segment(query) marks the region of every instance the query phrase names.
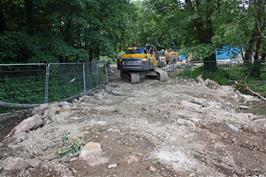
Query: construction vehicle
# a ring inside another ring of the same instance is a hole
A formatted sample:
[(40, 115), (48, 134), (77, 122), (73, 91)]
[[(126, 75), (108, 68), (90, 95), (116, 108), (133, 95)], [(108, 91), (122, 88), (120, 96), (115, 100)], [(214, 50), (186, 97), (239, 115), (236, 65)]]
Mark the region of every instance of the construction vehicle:
[(161, 67), (163, 67), (167, 65), (167, 59), (166, 61), (165, 51), (163, 50), (159, 51), (158, 50), (159, 62)]
[(120, 55), (119, 59), (117, 61), (117, 67), (119, 71), (120, 69), (120, 74), (121, 78), (126, 78), (132, 83), (139, 83), (143, 78), (148, 77), (155, 77), (161, 81), (166, 81), (168, 80), (168, 76), (167, 72), (159, 68), (160, 64), (159, 56), (158, 56), (156, 48), (152, 45), (146, 45), (146, 47), (132, 47), (127, 49), (125, 53), (125, 54)]
[(174, 64), (178, 61), (179, 53), (176, 51), (169, 49), (171, 50), (166, 50), (165, 53), (166, 60), (167, 64)]

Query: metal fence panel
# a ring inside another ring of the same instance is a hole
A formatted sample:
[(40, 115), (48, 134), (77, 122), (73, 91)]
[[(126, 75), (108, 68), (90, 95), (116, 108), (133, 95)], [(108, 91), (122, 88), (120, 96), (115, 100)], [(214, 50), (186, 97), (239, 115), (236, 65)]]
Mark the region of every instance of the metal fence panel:
[(48, 83), (49, 89), (49, 94), (48, 98), (49, 102), (54, 101), (62, 100), (73, 96), (78, 95), (83, 92), (84, 87), (83, 86), (83, 64), (81, 63), (68, 63), (64, 64), (60, 63), (60, 64), (55, 63), (54, 65), (53, 63), (49, 65), (49, 85)]
[(33, 104), (40, 104), (46, 102), (58, 101), (77, 96), (85, 93), (95, 88), (104, 83), (108, 80), (105, 65), (105, 63), (97, 61), (82, 63), (71, 63), (29, 64), (0, 64), (0, 101), (10, 103)]
[(97, 62), (87, 62), (89, 63), (85, 63), (85, 79), (86, 91), (88, 91), (96, 87), (97, 87)]
[(33, 104), (44, 103), (45, 78), (45, 64), (11, 64), (9, 65), (5, 64), (1, 65), (0, 63), (0, 100), (6, 102), (26, 104)]
[(98, 85), (101, 85), (107, 82), (108, 80), (108, 76), (107, 72), (106, 63), (99, 62), (97, 66), (98, 66)]

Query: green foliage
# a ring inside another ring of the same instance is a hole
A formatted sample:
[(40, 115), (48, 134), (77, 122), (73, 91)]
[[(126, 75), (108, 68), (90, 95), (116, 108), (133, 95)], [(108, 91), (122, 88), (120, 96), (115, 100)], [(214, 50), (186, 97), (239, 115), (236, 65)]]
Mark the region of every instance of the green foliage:
[(68, 146), (63, 148), (62, 147), (59, 151), (58, 149), (58, 154), (60, 158), (65, 157), (70, 158), (75, 157), (79, 155), (81, 150), (81, 143), (79, 139), (75, 139), (70, 145), (68, 145), (71, 138), (70, 132), (68, 131), (64, 131), (62, 137), (62, 142), (64, 146)]
[(178, 75), (181, 77), (186, 78), (190, 78), (195, 79), (200, 75), (202, 75), (203, 79), (209, 79), (217, 81), (219, 84), (224, 85), (230, 84), (230, 76), (228, 71), (220, 68), (216, 71), (215, 72), (205, 71), (203, 67), (201, 67), (193, 70), (189, 69), (185, 70)]
[[(260, 27), (262, 35), (262, 43), (259, 49), (260, 57), (265, 51), (265, 39), (266, 29), (264, 24), (266, 20), (266, 10), (265, 1), (256, 0), (247, 2), (239, 0), (188, 0), (184, 1), (178, 0), (159, 0), (157, 1), (149, 0), (137, 1), (136, 5), (137, 9), (137, 16), (139, 20), (136, 22), (137, 36), (137, 43), (142, 44), (149, 42), (154, 44), (160, 48), (172, 48), (176, 46), (182, 49), (181, 53), (192, 53), (194, 59), (199, 59), (212, 60), (215, 49), (224, 45), (239, 46), (247, 50), (250, 40), (254, 40), (258, 41), (261, 37), (258, 36), (254, 38), (254, 34), (258, 34), (257, 27), (257, 22)], [(251, 53), (255, 51), (254, 42), (251, 46)]]
[(64, 131), (62, 138), (62, 140), (63, 144), (69, 143), (68, 142), (69, 140), (71, 136), (70, 137), (70, 132), (68, 131)]
[(83, 61), (87, 60), (89, 56), (88, 56), (87, 52), (83, 49), (76, 49), (68, 45), (63, 41), (59, 38), (55, 38), (50, 40), (42, 36), (37, 35), (35, 36), (30, 36), (22, 32), (6, 32), (0, 36), (0, 55), (1, 63), (18, 63), (31, 62), (36, 63), (41, 62), (46, 63), (51, 62), (70, 61), (68, 62), (79, 61)]
[(134, 9), (134, 5), (128, 0), (113, 0), (109, 1), (103, 0), (63, 0), (59, 1), (53, 0), (47, 0), (37, 1), (29, 0), (25, 1), (15, 0), (10, 1), (4, 0), (0, 2), (1, 7), (0, 12), (4, 16), (0, 20), (0, 63), (14, 63), (37, 62), (71, 62), (91, 60), (97, 58), (101, 55), (114, 57), (117, 51), (128, 43), (132, 36), (132, 29), (130, 28), (132, 16), (130, 14)]
[(76, 139), (69, 147), (60, 149), (58, 152), (58, 154), (60, 158), (67, 156), (67, 158), (70, 158), (75, 157), (79, 155), (81, 150), (81, 143), (79, 139)]
[(37, 42), (31, 37), (21, 32), (7, 32), (1, 35), (0, 36), (0, 49), (1, 63), (16, 62), (24, 62), (28, 60), (31, 56), (34, 53), (40, 50), (38, 46), (38, 42)]
[(240, 83), (244, 83), (248, 85), (251, 89), (262, 94), (266, 96), (266, 66), (263, 66), (262, 73), (263, 73), (260, 78), (253, 77), (253, 76), (249, 74), (249, 72), (245, 66), (240, 66), (236, 65), (231, 67), (225, 66), (220, 66), (218, 70), (215, 72), (210, 72), (206, 71), (201, 67), (194, 69), (185, 69), (177, 76), (188, 79), (190, 78), (195, 79), (200, 75), (205, 79), (210, 79), (216, 81), (220, 84), (223, 85), (227, 85), (231, 84), (231, 81), (237, 81)]
[(192, 53), (194, 58), (202, 60), (207, 57), (211, 55), (213, 52), (214, 54), (215, 48), (210, 44), (199, 44), (201, 45), (196, 45), (192, 47), (187, 47), (187, 48), (185, 47), (181, 49), (181, 53), (183, 53), (187, 55), (187, 57), (189, 53)]
[(31, 104), (38, 103), (43, 103), (44, 99), (44, 77), (31, 77), (27, 76), (29, 77), (19, 78), (20, 77), (14, 78), (8, 78), (0, 79), (0, 100), (13, 103), (27, 103)]

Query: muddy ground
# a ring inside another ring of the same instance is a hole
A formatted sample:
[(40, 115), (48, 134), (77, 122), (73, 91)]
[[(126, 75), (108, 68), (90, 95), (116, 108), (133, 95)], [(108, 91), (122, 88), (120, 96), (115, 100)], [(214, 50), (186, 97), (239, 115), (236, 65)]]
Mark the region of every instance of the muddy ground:
[(0, 138), (1, 140), (8, 134), (10, 130), (20, 123), (21, 121), (30, 116), (31, 116), (31, 112), (29, 110), (25, 110), (23, 111), (19, 111), (11, 113), (5, 114), (0, 115)]
[[(18, 134), (11, 138), (4, 139), (0, 145), (0, 176), (7, 177), (19, 176), (28, 177), (109, 177), (169, 177), (180, 176), (184, 177), (191, 176), (209, 176), (213, 177), (226, 176), (266, 176), (266, 117), (262, 115), (255, 115), (251, 113), (246, 113), (238, 107), (244, 104), (257, 104), (257, 99), (239, 95), (233, 88), (225, 86), (213, 89), (195, 82), (178, 79), (171, 79), (167, 82), (163, 83), (156, 80), (146, 80), (139, 84), (133, 85), (115, 78), (111, 83), (91, 96), (85, 96), (71, 103), (65, 103), (59, 107), (55, 104), (49, 106), (57, 108), (42, 127), (32, 131)], [(69, 133), (69, 143), (79, 139), (82, 146), (89, 142), (100, 143), (102, 151), (100, 157), (87, 161), (78, 157), (59, 157), (58, 151), (66, 146), (63, 142), (65, 132)], [(19, 157), (21, 162), (16, 161), (16, 167), (12, 167), (12, 163), (5, 159)]]

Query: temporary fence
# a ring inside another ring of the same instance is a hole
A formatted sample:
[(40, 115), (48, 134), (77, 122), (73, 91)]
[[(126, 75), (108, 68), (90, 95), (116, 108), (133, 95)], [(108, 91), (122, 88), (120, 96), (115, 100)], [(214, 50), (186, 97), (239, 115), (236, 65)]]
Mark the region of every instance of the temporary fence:
[(9, 105), (16, 104), (38, 104), (64, 100), (86, 93), (102, 85), (108, 81), (108, 75), (106, 66), (106, 62), (96, 61), (81, 63), (53, 63), (45, 64), (41, 63), (19, 64), (0, 64), (0, 103), (8, 103)]

